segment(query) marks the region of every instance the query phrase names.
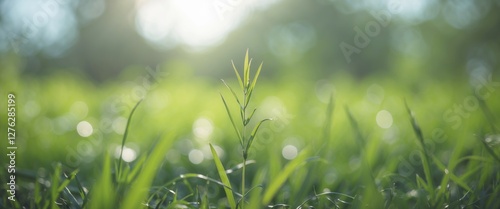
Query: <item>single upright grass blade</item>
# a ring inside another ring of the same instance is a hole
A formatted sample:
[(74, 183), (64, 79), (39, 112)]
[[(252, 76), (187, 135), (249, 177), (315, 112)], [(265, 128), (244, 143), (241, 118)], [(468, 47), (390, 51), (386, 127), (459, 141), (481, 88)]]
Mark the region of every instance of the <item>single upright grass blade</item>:
[(244, 70), (244, 81), (243, 79), (245, 89), (247, 89), (247, 88), (249, 84), (249, 69), (250, 65), (249, 60), (249, 50), (247, 49), (244, 61), (244, 67), (243, 72)]
[(254, 77), (251, 85), (250, 86), (250, 90), (248, 91), (253, 91), (253, 90), (255, 86), (261, 71), (263, 64), (263, 63), (262, 61)]
[(426, 149), (424, 141), (424, 138), (420, 127), (417, 122), (413, 113), (405, 100), (405, 105), (408, 113), (410, 117), (410, 121), (414, 131), (422, 147), (423, 154), (421, 152), (422, 164), (428, 187), (427, 191), (429, 192), (430, 196), (434, 197), (434, 185), (431, 174), (431, 168), (430, 163), (429, 154)]
[(128, 118), (124, 134), (122, 140), (121, 148), (120, 153), (119, 160), (118, 171), (116, 172), (118, 176), (117, 175), (117, 179), (119, 179), (121, 178), (122, 162), (123, 151), (128, 134), (130, 123), (133, 115), (135, 111), (139, 105), (142, 101), (142, 100), (143, 99), (139, 100), (133, 108)]
[(240, 142), (240, 144), (243, 148), (243, 139), (240, 132), (237, 127), (231, 114), (228, 106), (224, 98), (221, 93), (222, 102), (223, 100), (224, 105), (229, 117), (231, 122), (234, 129), (237, 134), (238, 138)]
[(232, 189), (231, 185), (224, 168), (215, 150), (212, 145), (213, 144), (209, 144), (216, 167), (220, 178), (221, 178), (222, 183), (225, 185), (224, 189), (231, 209), (236, 209), (236, 202), (234, 198)]
[(235, 66), (234, 62), (232, 60), (231, 62), (236, 75), (241, 88), (243, 89), (244, 88), (242, 79), (236, 67)]

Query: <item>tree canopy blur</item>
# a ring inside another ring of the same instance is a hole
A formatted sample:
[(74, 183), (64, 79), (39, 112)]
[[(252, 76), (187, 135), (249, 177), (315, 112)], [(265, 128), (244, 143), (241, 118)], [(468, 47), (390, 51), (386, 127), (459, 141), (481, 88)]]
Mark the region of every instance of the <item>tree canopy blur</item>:
[(116, 76), (129, 66), (152, 66), (175, 63), (187, 66), (193, 73), (220, 77), (222, 73), (228, 73), (228, 60), (235, 58), (234, 54), (250, 48), (257, 60), (265, 60), (269, 69), (264, 76), (279, 76), (289, 73), (317, 78), (338, 72), (349, 73), (361, 78), (372, 75), (398, 74), (407, 77), (444, 78), (457, 76), (466, 77), (498, 70), (500, 49), (500, 16), (499, 12), (500, 0), (471, 1), (465, 0), (438, 1), (434, 0), (402, 1), (396, 0), (364, 0), (356, 1), (340, 0), (290, 1), (226, 0), (145, 0), (129, 1), (95, 0), (84, 1), (74, 0), (2, 0), (1, 5), (0, 49), (3, 63), (18, 59), (23, 75), (43, 75), (57, 69), (70, 70), (87, 75), (98, 83)]

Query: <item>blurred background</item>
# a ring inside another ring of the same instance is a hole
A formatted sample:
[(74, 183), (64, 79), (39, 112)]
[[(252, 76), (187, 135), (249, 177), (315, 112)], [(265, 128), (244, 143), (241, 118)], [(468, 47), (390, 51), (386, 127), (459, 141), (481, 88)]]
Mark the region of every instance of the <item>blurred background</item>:
[[(347, 106), (358, 119), (365, 135), (377, 141), (390, 148), (397, 154), (407, 153), (411, 146), (406, 138), (413, 137), (404, 106), (404, 98), (424, 122), (423, 131), (444, 130), (450, 138), (461, 135), (464, 127), (483, 129), (485, 120), (476, 106), (460, 115), (455, 107), (465, 105), (475, 88), (490, 93), (486, 98), (493, 110), (500, 105), (495, 74), (499, 72), (500, 42), (500, 0), (471, 1), (467, 0), (417, 0), (413, 1), (393, 0), (316, 0), (310, 1), (288, 0), (139, 0), (130, 1), (108, 0), (1, 0), (0, 5), (0, 91), (3, 98), (10, 92), (16, 94), (18, 107), (17, 142), (19, 149), (18, 165), (30, 175), (47, 176), (53, 162), (60, 162), (71, 168), (80, 167), (83, 173), (93, 173), (96, 159), (106, 150), (118, 153), (128, 114), (138, 99), (145, 98), (133, 119), (124, 154), (124, 161), (132, 162), (166, 134), (173, 133), (174, 149), (166, 154), (167, 166), (161, 172), (178, 174), (189, 172), (215, 174), (209, 151), (208, 142), (216, 144), (227, 167), (234, 166), (241, 161), (238, 146), (218, 94), (230, 95), (219, 80), (224, 79), (237, 88), (230, 60), (241, 70), (245, 51), (249, 49), (254, 71), (261, 61), (264, 65), (252, 105), (258, 108), (256, 118), (273, 117), (277, 119), (265, 127), (252, 157), (259, 163), (266, 163), (269, 158), (282, 163), (292, 159), (306, 146), (328, 147), (322, 151), (327, 160), (346, 162), (325, 172), (327, 183), (334, 184), (337, 179), (359, 167), (359, 156), (348, 147), (355, 149), (355, 141), (342, 139), (353, 137), (343, 109)], [(326, 116), (326, 107), (331, 93), (335, 101), (331, 142), (319, 141)], [(443, 159), (454, 147), (449, 142), (435, 145), (444, 149)], [(3, 160), (6, 150), (2, 149), (0, 153)], [(389, 158), (392, 153), (379, 153)], [(396, 170), (393, 164), (387, 170)], [(258, 151), (268, 149), (261, 155)]]

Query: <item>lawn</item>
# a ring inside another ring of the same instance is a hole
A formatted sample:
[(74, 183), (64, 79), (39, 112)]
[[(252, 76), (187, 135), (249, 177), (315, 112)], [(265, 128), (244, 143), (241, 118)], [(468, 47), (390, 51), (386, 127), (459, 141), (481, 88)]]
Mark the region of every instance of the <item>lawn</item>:
[[(126, 70), (108, 82), (96, 83), (80, 74), (70, 73), (65, 68), (37, 77), (20, 73), (18, 63), (9, 59), (2, 63), (1, 91), (2, 103), (0, 135), (7, 137), (8, 127), (15, 128), (15, 158), (11, 157), (12, 150), (6, 148), (7, 138), (0, 150), (3, 168), (0, 172), (1, 182), (15, 181), (15, 190), (10, 183), (2, 183), (0, 208), (265, 208), (500, 208), (500, 182), (499, 83), (488, 75), (471, 78), (458, 75), (446, 79), (426, 77), (410, 78), (404, 73), (360, 79), (346, 73), (315, 79), (303, 74), (283, 73), (278, 76), (262, 76), (253, 84), (259, 65), (263, 61), (262, 75), (280, 70), (266, 67), (272, 60), (253, 60), (250, 67), (242, 52), (219, 61), (234, 75), (223, 77), (195, 74), (188, 66), (165, 63), (142, 71)], [(6, 111), (9, 104), (15, 104), (15, 110)], [(15, 117), (15, 125), (7, 122), (11, 116)], [(233, 72), (232, 59), (237, 70), (238, 76)]]

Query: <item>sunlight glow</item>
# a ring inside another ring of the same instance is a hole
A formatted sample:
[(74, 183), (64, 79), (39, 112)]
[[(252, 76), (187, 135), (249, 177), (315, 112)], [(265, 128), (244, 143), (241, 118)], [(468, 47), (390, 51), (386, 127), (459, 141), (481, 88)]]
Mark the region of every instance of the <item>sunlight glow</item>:
[(87, 137), (91, 135), (92, 135), (93, 131), (93, 127), (92, 126), (89, 122), (85, 121), (82, 121), (78, 123), (76, 128), (79, 135), (83, 137)]
[[(122, 159), (126, 162), (131, 162), (135, 160), (137, 158), (138, 154), (135, 150), (126, 146), (123, 147)], [(115, 150), (115, 157), (118, 158), (120, 157), (121, 147), (119, 146), (117, 146)]]
[(382, 110), (378, 112), (376, 118), (377, 125), (382, 128), (387, 129), (391, 127), (393, 123), (393, 119), (391, 113), (386, 110)]
[(197, 149), (194, 149), (190, 151), (188, 157), (190, 162), (194, 164), (199, 164), (203, 162), (204, 158), (203, 152)]
[(223, 41), (229, 32), (235, 29), (241, 21), (248, 15), (250, 10), (264, 8), (275, 1), (252, 0), (248, 1), (239, 0), (223, 1), (187, 0), (144, 0), (138, 2), (137, 8), (138, 10), (136, 18), (136, 28), (140, 35), (144, 37), (151, 45), (160, 49), (168, 49), (174, 47), (178, 43), (184, 44), (194, 50), (200, 50), (210, 46), (215, 45)]
[(282, 150), (282, 155), (285, 159), (290, 160), (294, 159), (297, 156), (298, 152), (298, 151), (296, 147), (292, 145), (286, 145)]
[(196, 120), (193, 125), (193, 134), (198, 138), (203, 140), (207, 140), (211, 135), (214, 129), (212, 123), (209, 119), (203, 117)]

